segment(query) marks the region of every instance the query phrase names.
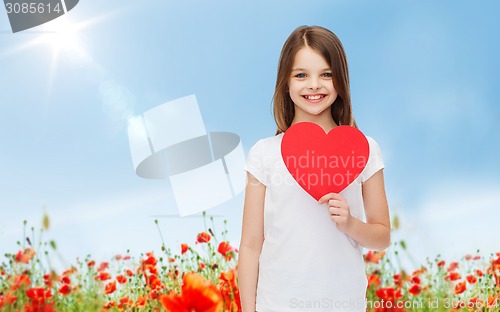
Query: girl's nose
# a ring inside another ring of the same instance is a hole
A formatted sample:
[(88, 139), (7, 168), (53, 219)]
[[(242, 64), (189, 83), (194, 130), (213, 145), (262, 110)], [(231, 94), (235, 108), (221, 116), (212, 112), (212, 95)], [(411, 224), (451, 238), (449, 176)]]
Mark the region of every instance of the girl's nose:
[(321, 88), (321, 86), (318, 80), (316, 79), (310, 79), (308, 88), (311, 90), (317, 90)]

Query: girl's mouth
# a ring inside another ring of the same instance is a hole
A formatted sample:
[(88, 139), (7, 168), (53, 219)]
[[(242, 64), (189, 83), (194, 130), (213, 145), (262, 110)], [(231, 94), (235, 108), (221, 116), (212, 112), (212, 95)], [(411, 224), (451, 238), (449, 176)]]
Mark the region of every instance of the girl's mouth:
[(303, 95), (301, 96), (308, 100), (319, 100), (325, 97), (327, 95), (321, 94), (317, 94), (313, 95)]

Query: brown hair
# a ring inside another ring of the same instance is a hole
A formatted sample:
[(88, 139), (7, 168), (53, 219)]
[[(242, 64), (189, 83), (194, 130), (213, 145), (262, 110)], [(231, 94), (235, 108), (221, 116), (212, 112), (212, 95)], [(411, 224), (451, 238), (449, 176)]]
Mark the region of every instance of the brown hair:
[(334, 33), (327, 29), (319, 26), (302, 26), (295, 29), (287, 39), (283, 46), (278, 65), (277, 77), (275, 90), (273, 98), (274, 114), (274, 118), (277, 125), (277, 130), (276, 134), (286, 131), (291, 125), (295, 114), (294, 104), (288, 92), (288, 85), (295, 56), (298, 51), (304, 47), (309, 47), (318, 52), (323, 57), (330, 67), (332, 74), (333, 84), (338, 94), (336, 99), (330, 108), (333, 120), (338, 125), (351, 125), (356, 126), (352, 113), (350, 94), (349, 79), (347, 60), (343, 47), (339, 39)]

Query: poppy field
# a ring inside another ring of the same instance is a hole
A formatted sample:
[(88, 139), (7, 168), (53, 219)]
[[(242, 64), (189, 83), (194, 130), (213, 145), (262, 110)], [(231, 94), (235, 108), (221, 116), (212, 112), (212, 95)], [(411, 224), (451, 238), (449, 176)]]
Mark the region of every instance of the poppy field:
[[(34, 229), (19, 242), (19, 250), (4, 255), (0, 263), (0, 311), (153, 311), (192, 312), (241, 311), (237, 281), (237, 260), (238, 250), (225, 239), (226, 231), (216, 235), (209, 226), (189, 242), (183, 243), (175, 250), (167, 249), (164, 242), (160, 254), (146, 252), (137, 258), (129, 254), (118, 254), (108, 261), (98, 263), (89, 256), (85, 259), (76, 261), (63, 271), (57, 271), (50, 264), (50, 254), (57, 252), (55, 241), (44, 242), (41, 238), (49, 226), (48, 217), (44, 217), (42, 229), (35, 235)], [(448, 261), (439, 257), (431, 259), (412, 272), (401, 270), (397, 264), (407, 248), (404, 241), (396, 241), (384, 252), (369, 251), (364, 254), (368, 284), (366, 303), (368, 311), (380, 312), (385, 311), (500, 311), (500, 251), (487, 259), (478, 255), (467, 255), (456, 261)]]

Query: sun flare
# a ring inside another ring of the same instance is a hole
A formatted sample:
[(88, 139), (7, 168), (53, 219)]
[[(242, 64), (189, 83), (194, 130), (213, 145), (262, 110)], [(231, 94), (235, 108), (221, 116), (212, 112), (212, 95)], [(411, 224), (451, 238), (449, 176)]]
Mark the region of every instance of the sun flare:
[(51, 50), (53, 62), (57, 62), (57, 59), (67, 54), (67, 56), (71, 55), (72, 57), (77, 56), (84, 59), (86, 56), (85, 50), (80, 38), (80, 32), (86, 25), (82, 23), (76, 23), (64, 16), (53, 21), (47, 28), (47, 31), (40, 33), (38, 38), (35, 41), (37, 45), (45, 46)]
[(54, 32), (47, 33), (43, 34), (41, 40), (41, 44), (45, 44), (49, 46), (52, 50), (54, 54), (58, 54), (62, 52), (77, 52), (82, 53), (83, 51), (80, 41), (78, 37), (78, 27), (74, 24), (67, 20), (62, 20), (59, 24)]
[[(0, 58), (10, 57), (28, 51), (36, 54), (37, 58), (46, 58), (46, 63), (49, 67), (47, 72), (48, 94), (52, 93), (52, 89), (59, 62), (64, 60), (68, 61), (74, 66), (84, 66), (94, 68), (98, 71), (102, 71), (101, 66), (94, 61), (91, 55), (87, 54), (87, 48), (84, 35), (88, 35), (89, 28), (103, 21), (109, 20), (116, 12), (99, 15), (84, 21), (77, 21), (73, 20), (66, 14), (36, 28), (16, 35), (22, 40), (13, 39), (19, 43), (5, 50), (0, 53)], [(27, 40), (21, 39), (27, 37)]]

